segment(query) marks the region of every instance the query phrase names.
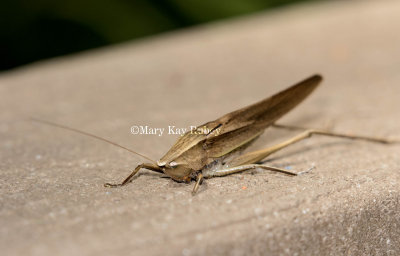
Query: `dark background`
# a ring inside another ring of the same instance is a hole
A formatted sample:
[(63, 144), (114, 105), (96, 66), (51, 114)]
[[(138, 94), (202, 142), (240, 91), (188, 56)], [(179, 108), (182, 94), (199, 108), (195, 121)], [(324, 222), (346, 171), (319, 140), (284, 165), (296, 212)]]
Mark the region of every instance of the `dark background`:
[(131, 1), (125, 0), (86, 0), (82, 1), (74, 0), (65, 1), (49, 0), (39, 0), (33, 1), (25, 0), (6, 0), (1, 3), (0, 14), (0, 70), (5, 70), (38, 60), (66, 54), (151, 35), (171, 30), (195, 25), (211, 21), (283, 6), (297, 2), (312, 1), (310, 0), (189, 0), (135, 0)]

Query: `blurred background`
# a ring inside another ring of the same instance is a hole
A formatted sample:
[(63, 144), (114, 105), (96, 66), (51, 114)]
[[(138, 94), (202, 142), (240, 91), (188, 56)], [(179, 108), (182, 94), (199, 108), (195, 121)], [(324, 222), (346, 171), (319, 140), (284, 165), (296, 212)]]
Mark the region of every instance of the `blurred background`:
[(121, 42), (148, 36), (172, 30), (191, 26), (216, 20), (263, 11), (274, 8), (278, 8), (299, 2), (323, 0), (185, 0), (93, 0), (79, 1), (75, 0), (63, 1), (39, 0), (34, 1), (24, 0), (3, 0), (0, 9), (0, 71), (11, 69), (30, 62)]

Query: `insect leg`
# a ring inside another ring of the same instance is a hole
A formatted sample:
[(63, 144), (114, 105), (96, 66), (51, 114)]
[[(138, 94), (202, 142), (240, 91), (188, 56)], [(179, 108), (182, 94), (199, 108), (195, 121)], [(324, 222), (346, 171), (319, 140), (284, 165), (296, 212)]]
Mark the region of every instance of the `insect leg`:
[(269, 147), (264, 149), (246, 153), (237, 157), (237, 158), (233, 159), (229, 164), (231, 166), (239, 166), (243, 165), (256, 163), (261, 161), (265, 158), (271, 154), (280, 150), (286, 147), (309, 137), (313, 134), (313, 131), (309, 130), (301, 133), (287, 140)]
[[(255, 163), (261, 161), (271, 154), (291, 145), (295, 143), (308, 138), (314, 135), (321, 135), (325, 136), (338, 137), (350, 139), (361, 140), (365, 140), (373, 142), (390, 144), (388, 143), (394, 143), (397, 141), (391, 141), (386, 139), (380, 138), (369, 137), (348, 135), (344, 134), (330, 132), (328, 131), (317, 130), (309, 129), (311, 130), (306, 130), (299, 134), (287, 140), (277, 144), (264, 149), (251, 152), (239, 156), (230, 162), (230, 166), (236, 166)], [(296, 129), (302, 129), (295, 127), (289, 127), (278, 125), (274, 125), (279, 128)]]
[(290, 175), (294, 176), (299, 175), (305, 173), (303, 172), (299, 172), (301, 173), (294, 172), (287, 170), (275, 167), (259, 164), (248, 164), (246, 165), (242, 165), (219, 170), (211, 171), (206, 174), (205, 178), (217, 177), (226, 176), (232, 174), (242, 172), (251, 169), (260, 168), (272, 171), (279, 172)]
[(197, 192), (203, 180), (203, 175), (200, 173), (199, 173), (196, 178), (196, 182), (192, 192), (192, 195), (195, 195)]
[(395, 140), (391, 140), (386, 138), (382, 138), (369, 136), (365, 136), (353, 135), (338, 133), (331, 132), (326, 130), (310, 129), (294, 126), (275, 124), (272, 127), (279, 128), (290, 130), (303, 130), (311, 134), (307, 137), (309, 137), (313, 134), (315, 134), (334, 137), (338, 137), (356, 140), (362, 140), (379, 143), (388, 144), (395, 143), (399, 143), (399, 141)]
[(157, 172), (162, 173), (164, 173), (163, 172), (160, 167), (150, 163), (144, 163), (139, 165), (138, 165), (126, 179), (121, 183), (117, 184), (105, 183), (104, 186), (107, 187), (118, 187), (123, 186), (132, 181), (132, 178), (138, 173), (141, 168), (143, 168)]

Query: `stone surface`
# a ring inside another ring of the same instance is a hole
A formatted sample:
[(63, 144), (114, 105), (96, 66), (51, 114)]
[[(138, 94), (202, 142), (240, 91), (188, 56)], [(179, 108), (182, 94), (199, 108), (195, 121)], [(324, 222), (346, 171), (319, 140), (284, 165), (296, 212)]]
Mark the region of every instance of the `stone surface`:
[[(146, 170), (128, 186), (117, 189), (103, 188), (103, 182), (120, 181), (143, 159), (122, 150), (92, 139), (60, 129), (31, 122), (26, 117), (32, 116), (68, 125), (99, 135), (134, 149), (155, 159), (161, 157), (176, 139), (178, 135), (132, 135), (129, 128), (135, 124), (168, 129), (169, 124), (180, 128), (200, 124), (268, 96), (316, 72), (324, 74), (325, 80), (319, 89), (297, 108), (283, 118), (280, 122), (311, 127), (329, 127), (335, 131), (400, 138), (400, 64), (399, 1), (334, 1), (321, 4), (303, 5), (167, 34), (144, 40), (37, 63), (0, 75), (0, 251), (5, 255), (212, 255), (220, 254), (245, 255), (275, 254), (294, 255), (348, 254), (353, 255), (398, 255), (400, 251), (400, 170), (400, 145), (383, 145), (329, 138), (315, 137), (292, 146), (270, 157), (270, 165), (301, 170), (316, 167), (311, 173), (295, 178), (259, 170), (252, 172), (207, 180), (195, 198), (190, 193), (193, 185), (177, 183)], [(270, 129), (252, 147), (257, 149), (292, 136), (293, 132)]]

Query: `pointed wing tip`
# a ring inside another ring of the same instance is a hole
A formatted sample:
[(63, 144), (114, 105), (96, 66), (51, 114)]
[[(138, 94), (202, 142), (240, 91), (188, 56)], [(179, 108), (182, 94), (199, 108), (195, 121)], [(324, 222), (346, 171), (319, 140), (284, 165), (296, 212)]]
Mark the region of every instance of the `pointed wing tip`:
[(314, 74), (314, 75), (307, 79), (310, 80), (314, 80), (315, 82), (319, 82), (318, 83), (322, 81), (323, 79), (322, 75), (318, 74)]
[(305, 79), (297, 84), (295, 85), (297, 85), (304, 88), (304, 87), (313, 88), (317, 87), (321, 82), (323, 79), (322, 75), (318, 74), (315, 74)]

